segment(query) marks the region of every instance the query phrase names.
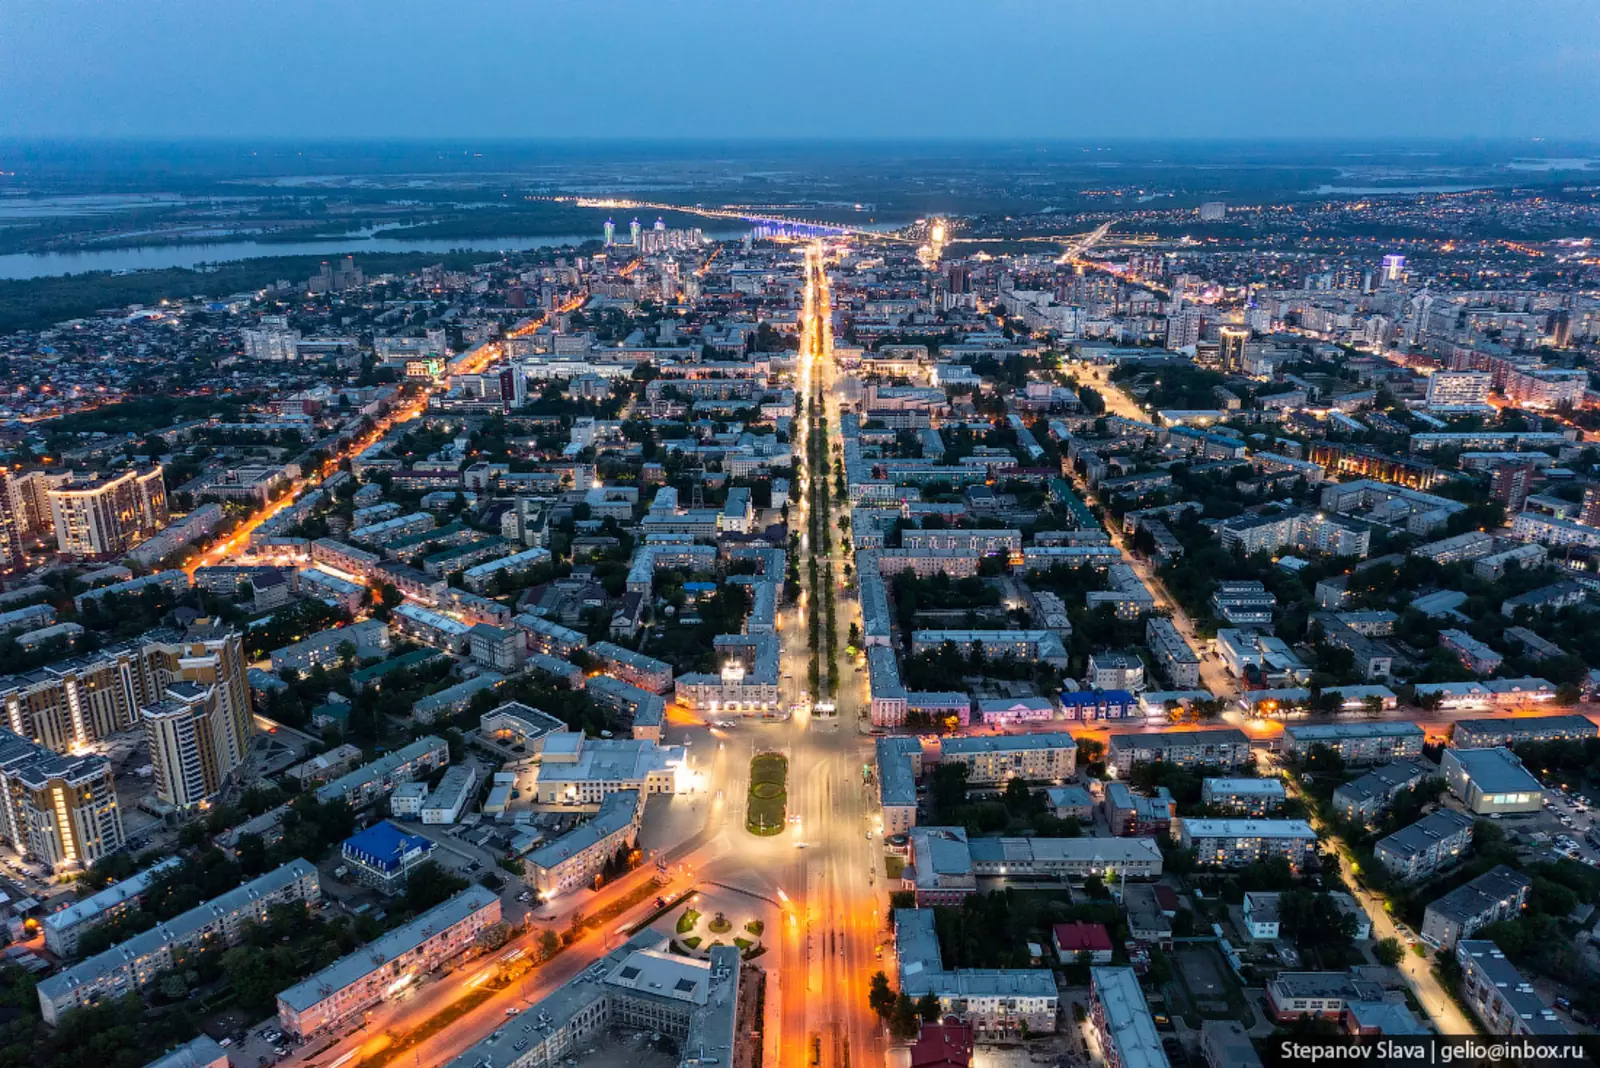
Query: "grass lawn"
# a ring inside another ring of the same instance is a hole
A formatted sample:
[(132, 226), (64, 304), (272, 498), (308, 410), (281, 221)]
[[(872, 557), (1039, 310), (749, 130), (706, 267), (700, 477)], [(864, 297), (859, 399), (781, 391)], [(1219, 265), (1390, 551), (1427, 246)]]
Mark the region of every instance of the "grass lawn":
[(891, 855), (886, 855), (884, 859), (885, 865), (885, 880), (894, 881), (899, 880), (906, 865), (905, 859), (899, 856)]
[(786, 818), (786, 788), (787, 760), (779, 754), (765, 753), (752, 758), (750, 769), (750, 784), (747, 801), (747, 829), (753, 833), (763, 835), (776, 835), (784, 829)]
[(682, 934), (692, 931), (702, 915), (693, 909), (686, 909), (677, 922), (676, 927), (677, 933)]

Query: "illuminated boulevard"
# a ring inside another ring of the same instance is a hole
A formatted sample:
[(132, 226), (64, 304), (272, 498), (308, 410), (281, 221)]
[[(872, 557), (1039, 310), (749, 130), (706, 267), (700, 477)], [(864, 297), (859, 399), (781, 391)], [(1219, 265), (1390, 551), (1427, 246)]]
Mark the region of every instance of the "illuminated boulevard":
[[(666, 741), (689, 745), (694, 785), (671, 803), (692, 810), (685, 837), (659, 854), (669, 875), (659, 887), (654, 863), (598, 891), (571, 894), (541, 907), (509, 944), (374, 1010), (350, 1032), (304, 1045), (285, 1062), (303, 1068), (449, 1064), (518, 1012), (556, 991), (657, 912), (657, 894), (677, 901), (697, 891), (740, 894), (774, 919), (760, 963), (767, 976), (763, 1063), (783, 1068), (882, 1064), (887, 1039), (867, 1003), (868, 980), (876, 970), (893, 971), (876, 801), (865, 774), (873, 759), (865, 718), (870, 702), (865, 674), (847, 649), (845, 633), (861, 617), (852, 586), (842, 580), (848, 562), (840, 522), (849, 505), (834, 499), (824, 535), (813, 543), (809, 534), (815, 492), (833, 493), (839, 442), (841, 374), (833, 359), (832, 298), (823, 244), (807, 246), (797, 392), (826, 423), (825, 455), (813, 455), (808, 420), (798, 421), (793, 437), (797, 476), (787, 524), (797, 536), (802, 595), (779, 612), (781, 700), (792, 716), (705, 722), (672, 705)], [(778, 834), (760, 837), (745, 828), (750, 757), (772, 750), (788, 757), (788, 822)], [(1419, 956), (1400, 965), (1428, 1016), (1447, 1034), (1470, 1030)], [(814, 559), (820, 585), (832, 575), (836, 607), (834, 641), (818, 641), (820, 692), (810, 692), (807, 608), (826, 594), (809, 581)], [(430, 393), (426, 390), (401, 405), (298, 485), (297, 492), (398, 425), (425, 412)], [(576, 914), (605, 915), (555, 958), (504, 982), (502, 971), (535, 958), (544, 931), (566, 932)], [(1110, 535), (1196, 650), (1205, 646), (1145, 560), (1131, 553), (1116, 523)], [(1099, 368), (1074, 364), (1073, 374), (1101, 392), (1112, 415), (1147, 417)], [(230, 537), (190, 563), (195, 567), (234, 556), (255, 526), (291, 503), (291, 494), (268, 504)], [(1223, 718), (1265, 744), (1282, 730), (1277, 722), (1245, 719), (1231, 708)], [(1213, 657), (1202, 665), (1204, 684), (1220, 696), (1235, 695), (1238, 687)], [(1397, 932), (1379, 903), (1358, 890), (1379, 939)], [(491, 341), (459, 359), (456, 372), (497, 359), (500, 347)], [(833, 650), (839, 690), (827, 693), (829, 648)], [(1436, 734), (1453, 715), (1434, 713), (1423, 726)], [(1118, 730), (1185, 730), (1177, 724)], [(679, 910), (672, 908), (657, 925), (663, 930)], [(1347, 883), (1359, 886), (1342, 855)]]

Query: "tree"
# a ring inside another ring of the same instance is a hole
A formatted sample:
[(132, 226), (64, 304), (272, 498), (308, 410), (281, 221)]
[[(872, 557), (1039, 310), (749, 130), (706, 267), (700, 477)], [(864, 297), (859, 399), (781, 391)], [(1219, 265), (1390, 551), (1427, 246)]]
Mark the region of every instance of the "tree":
[(560, 940), (553, 929), (547, 928), (539, 936), (539, 947), (542, 960), (548, 961), (554, 957), (560, 948)]
[(941, 1009), (939, 1001), (935, 994), (929, 992), (917, 1000), (916, 1007), (918, 1015), (924, 1023), (937, 1023), (940, 1017)]
[(1392, 967), (1396, 966), (1402, 958), (1403, 950), (1397, 938), (1391, 937), (1381, 940), (1373, 946), (1373, 955), (1381, 964)]
[(408, 878), (404, 898), (407, 909), (416, 913), (421, 913), (445, 901), (468, 886), (468, 882), (450, 873), (435, 861), (427, 860), (413, 868)]
[(891, 1033), (898, 1040), (909, 1041), (917, 1037), (920, 1030), (920, 1019), (915, 1005), (910, 997), (902, 992), (897, 996), (890, 1016), (889, 1025)]
[(884, 972), (878, 971), (872, 977), (869, 984), (869, 1005), (881, 1020), (887, 1020), (893, 1010), (895, 1003), (895, 995)]

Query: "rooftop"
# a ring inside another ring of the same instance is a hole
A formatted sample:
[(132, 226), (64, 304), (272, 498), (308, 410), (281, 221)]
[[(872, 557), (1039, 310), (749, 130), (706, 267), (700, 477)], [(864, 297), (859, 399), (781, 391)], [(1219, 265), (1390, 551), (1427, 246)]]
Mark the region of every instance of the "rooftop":
[(625, 790), (610, 794), (604, 799), (593, 817), (562, 836), (528, 854), (527, 863), (539, 868), (550, 869), (600, 842), (629, 825), (637, 816), (640, 805), (639, 791)]
[(483, 887), (471, 887), (328, 966), (315, 975), (281, 992), (278, 996), (279, 1001), (297, 1011), (303, 1012), (415, 949), (432, 937), (461, 922), (483, 909), (498, 905), (498, 895)]
[(1239, 819), (1205, 819), (1183, 818), (1182, 823), (1185, 832), (1192, 838), (1258, 837), (1263, 838), (1298, 838), (1312, 840), (1316, 839), (1316, 833), (1307, 821), (1295, 819), (1269, 820)]
[(1090, 971), (1092, 995), (1100, 1007), (1109, 1041), (1115, 1045), (1121, 1068), (1168, 1068), (1168, 1061), (1133, 967), (1092, 967)]
[(1497, 747), (1485, 749), (1447, 749), (1443, 760), (1459, 765), (1472, 784), (1485, 794), (1524, 792), (1541, 793), (1544, 788), (1509, 749)]

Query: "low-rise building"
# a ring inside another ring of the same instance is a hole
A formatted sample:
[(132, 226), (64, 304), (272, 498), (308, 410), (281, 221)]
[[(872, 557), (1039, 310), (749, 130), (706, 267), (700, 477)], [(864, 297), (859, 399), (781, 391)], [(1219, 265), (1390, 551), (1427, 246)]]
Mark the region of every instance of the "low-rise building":
[(148, 1063), (144, 1068), (230, 1068), (230, 1062), (225, 1047), (208, 1035), (203, 1034)]
[(321, 631), (300, 642), (272, 651), (270, 655), (271, 670), (276, 673), (289, 667), (302, 672), (308, 672), (319, 666), (328, 667), (338, 664), (342, 657), (341, 650), (348, 644), (355, 659), (388, 656), (391, 647), (389, 627), (381, 620), (366, 620), (346, 626)]
[(317, 796), (320, 801), (342, 800), (353, 808), (360, 808), (376, 798), (387, 793), (400, 783), (412, 781), (446, 765), (449, 761), (449, 746), (444, 739), (430, 735), (416, 740), (318, 788)]
[(1378, 722), (1341, 724), (1290, 724), (1285, 727), (1282, 744), (1285, 753), (1296, 759), (1305, 759), (1316, 745), (1323, 745), (1336, 753), (1348, 764), (1354, 765), (1386, 763), (1393, 760), (1413, 759), (1421, 755), (1425, 732), (1413, 722)]
[(1091, 968), (1089, 1021), (1094, 1030), (1108, 1068), (1169, 1068), (1169, 1061), (1133, 967), (1100, 966)]
[(430, 792), (427, 783), (420, 780), (398, 784), (389, 794), (389, 809), (392, 816), (410, 819), (420, 819), (422, 806)]
[(1453, 726), (1450, 742), (1452, 747), (1468, 749), (1517, 746), (1524, 743), (1552, 741), (1579, 741), (1600, 735), (1600, 728), (1586, 716), (1579, 714), (1549, 716), (1458, 720)]
[(1143, 690), (1145, 686), (1145, 672), (1143, 660), (1135, 654), (1121, 651), (1101, 651), (1090, 654), (1086, 683), (1094, 690), (1105, 690), (1135, 692)]
[(1421, 784), (1434, 769), (1420, 761), (1400, 760), (1379, 766), (1349, 782), (1338, 785), (1332, 796), (1333, 809), (1342, 817), (1351, 822), (1370, 823), (1377, 819), (1400, 794)]
[(174, 967), (175, 954), (207, 944), (234, 945), (243, 939), (247, 924), (266, 923), (272, 906), (282, 903), (315, 903), (321, 895), (315, 866), (302, 859), (297, 859), (40, 981), (36, 989), (44, 1022), (54, 1027), (68, 1011), (112, 1000), (145, 988), (161, 973)]
[(1145, 718), (1146, 714), (1139, 699), (1130, 690), (1107, 690), (1064, 691), (1060, 694), (1061, 718), (1070, 722), (1086, 723), (1094, 721), (1122, 721)]
[(1279, 937), (1281, 922), (1279, 906), (1281, 894), (1276, 892), (1246, 891), (1242, 906), (1242, 916), (1251, 938), (1259, 940), (1275, 940)]
[(345, 840), (341, 848), (341, 859), (355, 880), (386, 895), (393, 895), (403, 891), (412, 870), (429, 859), (435, 847), (432, 841), (422, 836), (408, 833), (388, 821), (380, 821)]
[(944, 738), (940, 748), (940, 763), (963, 764), (968, 770), (967, 782), (977, 784), (998, 784), (1014, 778), (1037, 782), (1061, 782), (1074, 776), (1077, 744), (1066, 731), (1018, 735), (988, 735)]
[(286, 1032), (302, 1040), (330, 1031), (370, 1007), (406, 990), (434, 969), (469, 952), (484, 928), (501, 921), (500, 895), (482, 887), (471, 887), (284, 991), (277, 996), (279, 1022)]
[(1409, 882), (1425, 878), (1454, 864), (1470, 846), (1474, 821), (1469, 817), (1449, 809), (1440, 809), (1377, 841), (1374, 847), (1375, 858), (1388, 870), (1401, 880)]
[(1282, 856), (1296, 869), (1302, 868), (1316, 846), (1317, 834), (1306, 821), (1293, 819), (1212, 819), (1178, 818), (1177, 823), (1179, 841), (1184, 847), (1195, 850), (1196, 863), (1204, 867), (1241, 867), (1257, 861)]
[(1285, 788), (1281, 778), (1205, 778), (1202, 783), (1202, 803), (1212, 808), (1235, 814), (1250, 816), (1269, 816), (1280, 810), (1287, 800)]
[(432, 789), (419, 809), (421, 823), (431, 825), (447, 825), (457, 822), (474, 797), (479, 777), (476, 767), (469, 765), (455, 765), (446, 770), (436, 787)]
[(448, 1064), (448, 1068), (550, 1068), (578, 1054), (598, 1035), (614, 1025), (671, 1037), (677, 1042), (684, 1066), (738, 1065), (749, 1026), (740, 1024), (741, 956), (737, 946), (713, 946), (707, 961), (695, 960), (665, 953), (666, 939), (649, 929), (639, 932), (570, 981), (562, 985)]
[(939, 1003), (941, 1017), (952, 1017), (972, 1027), (985, 1040), (1013, 1039), (1022, 1034), (1053, 1033), (1056, 1029), (1059, 997), (1053, 974), (1047, 969), (946, 969), (943, 964), (931, 909), (896, 909), (894, 913), (895, 941), (900, 991), (915, 1000), (931, 994)]
[(1051, 930), (1051, 941), (1059, 962), (1063, 964), (1076, 963), (1082, 954), (1089, 953), (1089, 962), (1093, 964), (1108, 964), (1112, 962), (1113, 948), (1110, 935), (1104, 924), (1075, 921), (1069, 923), (1053, 924)]
[(1504, 748), (1474, 749), (1446, 748), (1441, 759), (1441, 770), (1451, 790), (1471, 812), (1478, 814), (1534, 813), (1542, 810), (1544, 794), (1543, 787), (1510, 750)]
[(686, 774), (686, 752), (683, 746), (661, 746), (648, 740), (588, 738), (579, 732), (559, 731), (540, 736), (534, 743), (540, 762), (519, 770), (519, 790), (539, 803), (585, 806), (598, 804), (608, 795), (623, 791), (635, 791), (644, 796), (677, 793), (680, 778)]
[(1281, 972), (1266, 985), (1269, 1003), (1278, 1022), (1293, 1022), (1303, 1015), (1341, 1020), (1349, 1004), (1355, 1002), (1383, 1001), (1384, 993), (1381, 985), (1346, 972)]
[(46, 948), (62, 958), (76, 956), (79, 937), (84, 933), (111, 921), (139, 906), (147, 890), (162, 874), (180, 866), (181, 858), (171, 857), (159, 862), (141, 872), (48, 915), (42, 920)]
[(1250, 743), (1244, 733), (1235, 728), (1110, 735), (1107, 745), (1107, 765), (1116, 775), (1125, 775), (1138, 763), (1166, 762), (1185, 767), (1212, 766), (1227, 768), (1251, 763)]
[(1419, 933), (1422, 940), (1437, 948), (1450, 950), (1462, 939), (1468, 938), (1488, 924), (1520, 915), (1532, 887), (1532, 880), (1503, 863), (1427, 905)]
[(1207, 1068), (1262, 1068), (1262, 1062), (1246, 1031), (1237, 1020), (1207, 1020), (1202, 1023), (1200, 1046), (1202, 1055)]
[(567, 833), (529, 853), (524, 859), (524, 880), (544, 901), (587, 886), (612, 858), (636, 845), (643, 812), (642, 797), (636, 790), (611, 793), (601, 803), (594, 816)]
[(1563, 1035), (1571, 1033), (1551, 1008), (1545, 1005), (1532, 986), (1508, 960), (1493, 941), (1464, 939), (1457, 943), (1454, 953), (1462, 973), (1461, 988), (1462, 995), (1489, 1034), (1514, 1036)]
[(1265, 626), (1271, 624), (1277, 599), (1259, 580), (1244, 581), (1221, 581), (1210, 599), (1212, 611), (1218, 618), (1235, 627), (1248, 626)]

